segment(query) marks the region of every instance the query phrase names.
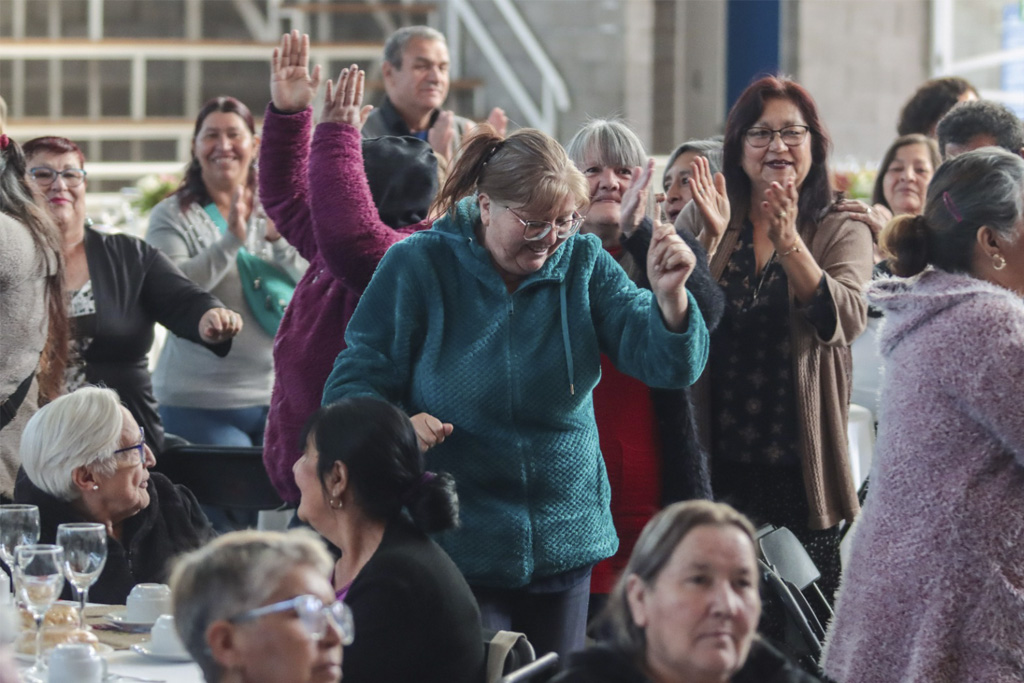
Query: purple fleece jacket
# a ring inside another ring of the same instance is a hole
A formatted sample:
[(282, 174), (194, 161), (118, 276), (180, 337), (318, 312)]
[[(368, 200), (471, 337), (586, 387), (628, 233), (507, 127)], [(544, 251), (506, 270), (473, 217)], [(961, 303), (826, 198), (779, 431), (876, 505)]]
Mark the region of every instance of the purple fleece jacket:
[(1024, 411), (1020, 395), (1024, 380), (1024, 304), (1016, 293), (966, 275), (930, 270), (915, 278), (881, 280), (870, 287), (867, 301), (885, 312), (879, 339), (884, 364), (879, 435), (866, 504), (851, 530), (852, 544), (823, 661), (826, 675), (843, 683), (889, 683), (1018, 682), (1024, 679)]
[(298, 442), (305, 422), (320, 406), (324, 384), (340, 351), (345, 348), (344, 332), (361, 294), (388, 247), (407, 236), (431, 225), (427, 221), (395, 230), (381, 221), (365, 176), (359, 130), (343, 123), (320, 123), (316, 128), (311, 149), (309, 142), (313, 110), (290, 114), (277, 113), (269, 105), (265, 115), (259, 162), (259, 194), (262, 205), (284, 238), (310, 263), (287, 308), (274, 341), (275, 380), (264, 440), (264, 462), (272, 482), (283, 499), (294, 504), (300, 497), (291, 468), (302, 452)]

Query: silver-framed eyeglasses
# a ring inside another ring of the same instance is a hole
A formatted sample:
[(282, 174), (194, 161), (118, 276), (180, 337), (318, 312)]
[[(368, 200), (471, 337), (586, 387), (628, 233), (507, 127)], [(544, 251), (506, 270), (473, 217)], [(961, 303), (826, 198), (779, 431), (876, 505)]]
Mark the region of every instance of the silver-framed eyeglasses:
[(332, 626), (338, 630), (343, 645), (350, 645), (354, 639), (354, 623), (351, 610), (345, 603), (339, 600), (327, 605), (314, 595), (306, 594), (291, 599), (249, 610), (228, 619), (232, 623), (240, 623), (255, 620), (266, 615), (293, 610), (312, 640), (319, 640), (326, 636), (328, 626)]
[(510, 207), (506, 206), (506, 210), (514, 216), (524, 227), (524, 239), (528, 241), (538, 241), (544, 239), (553, 229), (558, 240), (566, 239), (576, 233), (586, 219), (575, 210), (569, 220), (556, 222), (524, 219), (520, 216)]
[[(139, 459), (141, 465), (145, 466), (146, 462), (144, 428), (140, 425), (140, 439), (138, 443), (134, 445), (118, 449), (113, 452), (116, 455), (130, 451), (137, 450)], [(129, 456), (122, 456), (124, 458), (129, 460)]]
[(87, 174), (85, 170), (72, 168), (61, 170), (59, 171), (49, 167), (42, 166), (29, 169), (29, 173), (36, 184), (45, 187), (49, 187), (55, 182), (58, 177), (62, 178), (66, 186), (70, 188), (79, 186), (83, 183)]
[(768, 147), (777, 133), (783, 143), (789, 147), (794, 147), (803, 143), (809, 131), (809, 125), (791, 125), (778, 130), (765, 127), (753, 127), (748, 129), (744, 135), (745, 141), (751, 146), (757, 148)]

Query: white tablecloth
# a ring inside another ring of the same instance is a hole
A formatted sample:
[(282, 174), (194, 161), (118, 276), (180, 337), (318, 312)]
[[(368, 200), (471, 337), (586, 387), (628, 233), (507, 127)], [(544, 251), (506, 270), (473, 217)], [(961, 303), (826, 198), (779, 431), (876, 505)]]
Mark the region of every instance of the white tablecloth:
[(130, 651), (117, 651), (107, 656), (110, 673), (128, 675), (164, 681), (168, 683), (200, 683), (204, 680), (199, 666), (192, 662), (182, 664), (159, 662)]

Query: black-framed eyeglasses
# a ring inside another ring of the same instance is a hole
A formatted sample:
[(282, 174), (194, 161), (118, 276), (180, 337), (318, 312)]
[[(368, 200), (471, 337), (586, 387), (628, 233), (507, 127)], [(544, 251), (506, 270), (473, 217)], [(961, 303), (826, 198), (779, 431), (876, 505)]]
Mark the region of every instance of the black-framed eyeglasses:
[(146, 462), (144, 429), (141, 425), (139, 428), (140, 432), (140, 439), (138, 443), (131, 446), (118, 449), (114, 451), (115, 455), (135, 450), (138, 451), (139, 460), (141, 465), (145, 466)]
[(351, 610), (345, 603), (339, 600), (327, 605), (314, 595), (305, 594), (294, 598), (243, 612), (228, 619), (232, 623), (240, 623), (255, 620), (266, 615), (293, 610), (312, 640), (319, 640), (326, 636), (328, 626), (332, 626), (338, 630), (343, 645), (350, 645), (354, 639), (354, 623)]
[(562, 224), (556, 226), (555, 222), (523, 219), (511, 207), (505, 206), (506, 210), (514, 216), (524, 227), (524, 239), (528, 241), (538, 241), (544, 239), (553, 230), (559, 240), (568, 238), (577, 232), (583, 224), (585, 217), (574, 211), (572, 216)]
[(69, 168), (59, 171), (52, 168), (43, 166), (29, 169), (29, 173), (36, 184), (46, 187), (50, 186), (55, 182), (58, 177), (62, 178), (66, 186), (70, 188), (79, 186), (83, 183), (87, 174), (85, 170)]
[(746, 131), (744, 138), (749, 145), (756, 148), (768, 147), (777, 133), (780, 137), (783, 143), (789, 147), (794, 147), (803, 143), (809, 131), (809, 125), (791, 125), (778, 130), (765, 127), (752, 127)]

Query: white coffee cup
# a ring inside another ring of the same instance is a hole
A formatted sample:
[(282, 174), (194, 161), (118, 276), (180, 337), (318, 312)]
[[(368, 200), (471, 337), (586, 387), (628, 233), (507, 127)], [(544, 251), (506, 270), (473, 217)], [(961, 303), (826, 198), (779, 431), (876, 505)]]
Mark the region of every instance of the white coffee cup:
[(98, 655), (92, 645), (85, 643), (65, 643), (56, 646), (49, 654), (48, 671), (48, 683), (65, 683), (70, 680), (79, 683), (101, 683), (107, 675), (107, 662)]
[(177, 633), (173, 616), (165, 614), (159, 617), (152, 627), (150, 649), (154, 655), (172, 657), (187, 657), (189, 654)]
[(134, 586), (129, 595), (126, 602), (125, 619), (128, 623), (154, 623), (160, 615), (171, 613), (171, 590), (166, 584), (142, 583)]

